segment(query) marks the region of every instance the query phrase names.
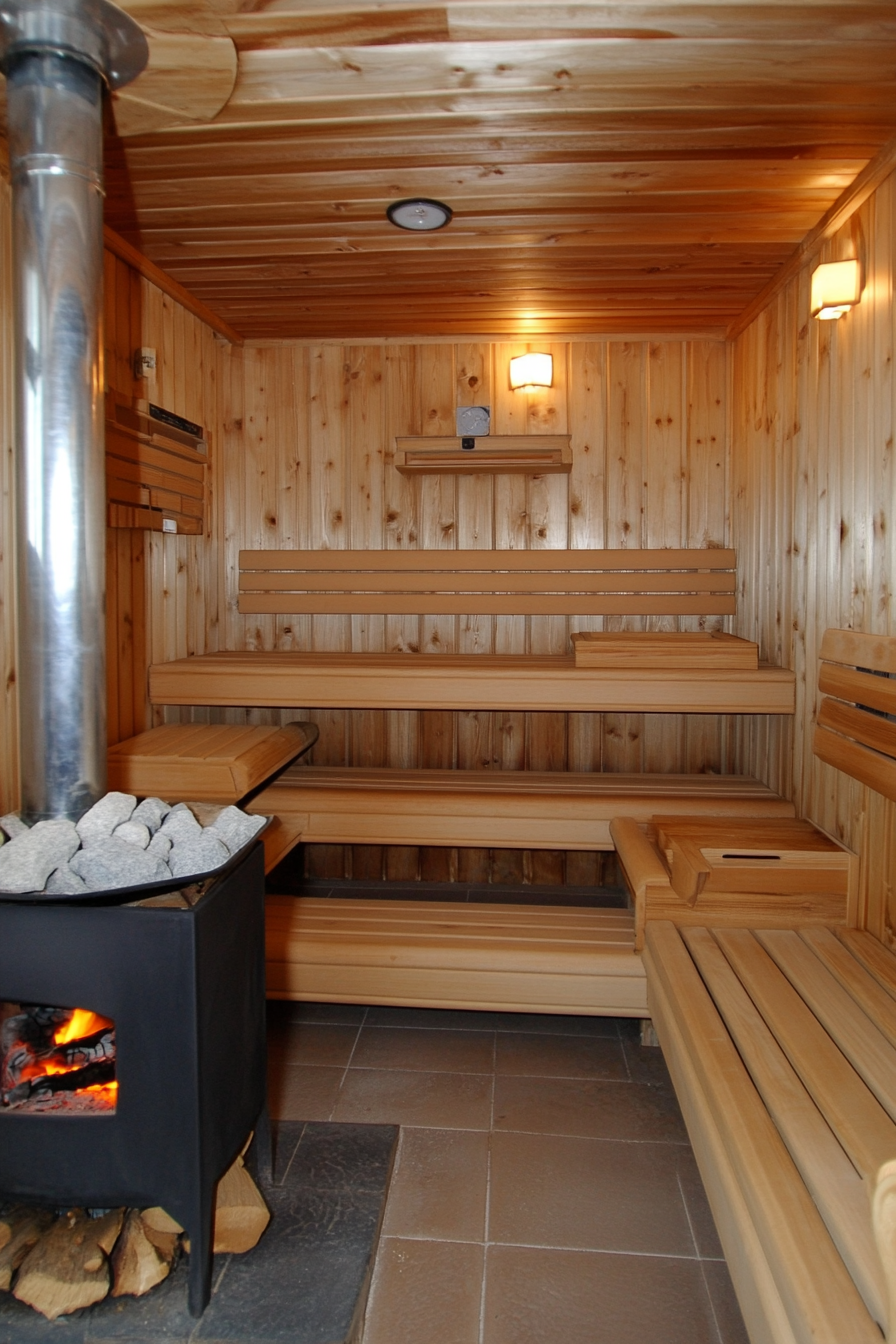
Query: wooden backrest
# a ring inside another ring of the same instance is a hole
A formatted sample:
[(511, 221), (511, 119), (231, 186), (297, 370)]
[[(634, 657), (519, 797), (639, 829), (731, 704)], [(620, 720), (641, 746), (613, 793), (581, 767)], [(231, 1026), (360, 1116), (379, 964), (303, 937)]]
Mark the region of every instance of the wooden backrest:
[(820, 703), (813, 745), (814, 753), (824, 761), (896, 802), (896, 638), (829, 629), (825, 633), (820, 651), (819, 690), (824, 696)]
[(735, 552), (730, 549), (595, 550), (508, 550), (240, 551), (239, 611), (244, 614), (527, 615), (729, 615), (735, 613)]

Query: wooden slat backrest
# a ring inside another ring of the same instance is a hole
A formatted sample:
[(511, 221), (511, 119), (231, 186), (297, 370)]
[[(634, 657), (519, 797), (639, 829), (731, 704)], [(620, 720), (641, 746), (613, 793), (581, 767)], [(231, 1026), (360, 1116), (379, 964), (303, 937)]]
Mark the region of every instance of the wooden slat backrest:
[(383, 551), (241, 551), (239, 612), (249, 614), (611, 615), (731, 615), (735, 609), (735, 552), (727, 548), (699, 550)]
[(825, 632), (820, 651), (819, 690), (824, 697), (820, 702), (812, 750), (819, 758), (896, 802), (896, 638), (830, 629)]

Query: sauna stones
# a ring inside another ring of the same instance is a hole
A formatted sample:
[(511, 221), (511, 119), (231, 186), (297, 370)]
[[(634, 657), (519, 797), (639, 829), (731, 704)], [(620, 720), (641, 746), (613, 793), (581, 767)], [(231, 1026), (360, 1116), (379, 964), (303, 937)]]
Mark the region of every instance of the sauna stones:
[(53, 871), (70, 860), (79, 847), (79, 837), (74, 823), (66, 820), (42, 821), (12, 837), (0, 849), (0, 891), (18, 894), (42, 890)]
[(76, 854), (71, 860), (71, 869), (83, 879), (88, 889), (96, 891), (131, 886), (138, 886), (168, 880), (172, 875), (164, 861), (121, 839), (111, 836), (96, 841)]
[(15, 814), (0, 819), (0, 894), (42, 893), (51, 898), (164, 883), (211, 874), (251, 840), (265, 826), (265, 817), (245, 815), (238, 807), (180, 803), (173, 806), (158, 798), (148, 798), (139, 803), (133, 795), (111, 792), (98, 801), (76, 824), (66, 820), (40, 822), (30, 828)]

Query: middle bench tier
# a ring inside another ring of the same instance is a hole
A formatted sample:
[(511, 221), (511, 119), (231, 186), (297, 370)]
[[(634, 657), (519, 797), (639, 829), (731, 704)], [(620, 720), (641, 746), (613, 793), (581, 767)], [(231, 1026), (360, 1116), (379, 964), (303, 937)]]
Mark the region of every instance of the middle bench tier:
[(530, 849), (613, 850), (610, 821), (620, 815), (644, 822), (655, 814), (755, 817), (794, 817), (794, 806), (758, 780), (746, 776), (549, 772), (529, 771), (332, 768), (293, 766), (245, 805), (248, 811), (294, 821), (293, 832), (302, 842), (320, 844), (369, 844)]

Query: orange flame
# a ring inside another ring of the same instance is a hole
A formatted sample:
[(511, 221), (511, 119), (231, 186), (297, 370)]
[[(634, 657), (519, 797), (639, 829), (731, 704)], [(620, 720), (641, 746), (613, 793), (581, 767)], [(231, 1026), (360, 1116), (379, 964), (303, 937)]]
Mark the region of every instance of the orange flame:
[(57, 1031), (54, 1036), (54, 1044), (59, 1045), (64, 1045), (83, 1038), (103, 1029), (113, 1027), (114, 1023), (109, 1019), (89, 1010), (76, 1008), (70, 1020)]

